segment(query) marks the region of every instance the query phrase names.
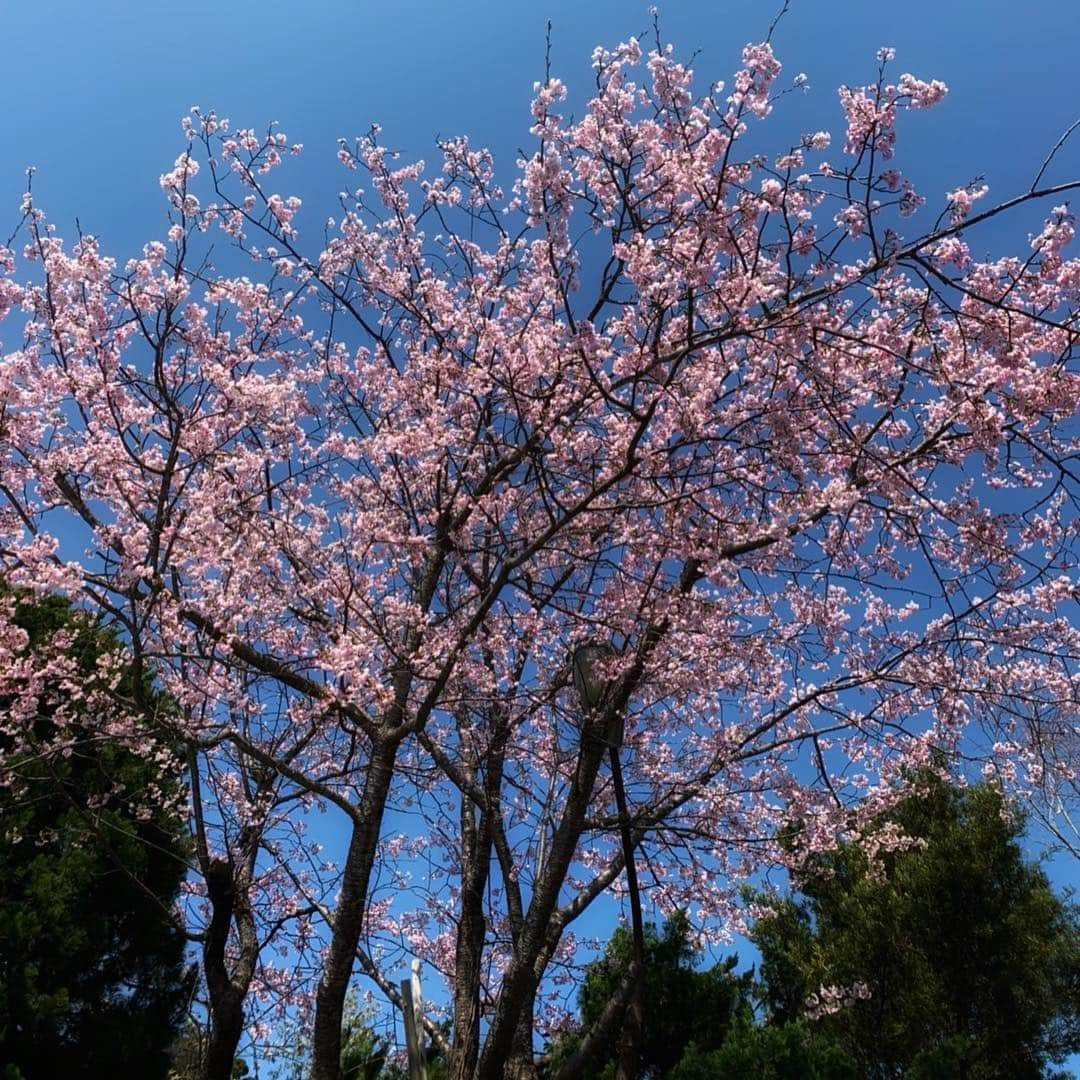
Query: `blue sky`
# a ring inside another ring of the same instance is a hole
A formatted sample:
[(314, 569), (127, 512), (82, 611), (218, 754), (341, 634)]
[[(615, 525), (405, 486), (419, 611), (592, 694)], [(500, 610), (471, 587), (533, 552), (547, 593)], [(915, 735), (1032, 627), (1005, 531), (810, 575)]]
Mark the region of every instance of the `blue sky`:
[[(337, 139), (363, 134), (374, 120), (382, 125), (384, 141), (409, 157), (435, 162), (434, 137), (463, 134), (493, 149), (502, 179), (509, 179), (518, 150), (527, 145), (532, 82), (543, 76), (546, 20), (553, 21), (553, 70), (569, 84), (571, 105), (578, 112), (591, 83), (590, 50), (649, 30), (648, 3), (623, 0), (442, 0), (293, 0), (191, 0), (180, 6), (145, 0), (0, 0), (0, 24), (5, 42), (0, 114), (0, 241), (16, 227), (26, 165), (35, 164), (37, 201), (67, 237), (78, 222), (122, 262), (167, 228), (158, 179), (185, 145), (178, 121), (194, 103), (258, 130), (274, 119), (306, 152), (282, 174), (282, 188), (302, 196), (311, 239), (347, 181), (335, 159)], [(1077, 114), (1076, 72), (1080, 46), (1077, 0), (907, 0), (899, 4), (856, 0), (794, 0), (773, 40), (787, 80), (806, 72), (812, 92), (789, 96), (761, 132), (774, 150), (802, 131), (842, 130), (835, 86), (872, 80), (879, 45), (897, 48), (896, 71), (946, 80), (951, 94), (938, 110), (901, 118), (899, 162), (935, 208), (946, 192), (982, 173), (994, 201), (1026, 189), (1049, 148)], [(730, 79), (744, 43), (762, 38), (780, 0), (668, 0), (660, 5), (664, 35), (683, 55), (698, 50), (694, 66), (704, 80)], [(978, 255), (1018, 247), (1039, 224), (1038, 212), (988, 227), (972, 244)], [(1080, 175), (1080, 140), (1060, 156), (1049, 181)], [(1059, 859), (1053, 870), (1060, 883), (1077, 880), (1073, 865)]]
[[(337, 137), (360, 134), (378, 120), (390, 145), (432, 161), (434, 135), (462, 134), (491, 147), (507, 169), (526, 140), (532, 80), (542, 77), (545, 21), (553, 19), (554, 68), (580, 96), (590, 87), (590, 49), (648, 30), (647, 4), (638, 0), (472, 0), (468, 2), (344, 0), (191, 0), (181, 7), (137, 0), (0, 0), (6, 46), (0, 100), (0, 236), (14, 227), (25, 165), (37, 165), (36, 188), (52, 219), (68, 233), (76, 217), (117, 255), (128, 256), (163, 229), (164, 203), (156, 180), (183, 146), (177, 122), (192, 104), (214, 108), (238, 124), (260, 128), (274, 119), (307, 150), (289, 176), (294, 189), (327, 212), (343, 179), (334, 157)], [(1047, 149), (1076, 114), (1075, 59), (1080, 53), (1080, 25), (1074, 0), (907, 0), (902, 4), (844, 0), (794, 0), (775, 38), (786, 76), (807, 72), (813, 92), (787, 102), (762, 132), (779, 143), (782, 132), (839, 126), (835, 86), (872, 78), (874, 50), (884, 43), (898, 48), (897, 70), (946, 79), (953, 91), (944, 106), (901, 126), (903, 164), (933, 198), (982, 171), (994, 196), (1026, 186)], [(694, 67), (708, 79), (730, 77), (744, 42), (761, 37), (780, 0), (672, 0), (660, 6), (664, 33), (683, 52), (700, 51)]]

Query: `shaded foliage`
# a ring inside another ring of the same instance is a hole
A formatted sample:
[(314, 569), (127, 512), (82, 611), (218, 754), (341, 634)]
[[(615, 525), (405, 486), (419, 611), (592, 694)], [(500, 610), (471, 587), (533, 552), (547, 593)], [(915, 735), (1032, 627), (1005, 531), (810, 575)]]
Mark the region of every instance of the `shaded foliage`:
[[(759, 920), (751, 936), (762, 953), (757, 977), (734, 974), (735, 959), (699, 972), (685, 919), (677, 916), (660, 931), (650, 926), (646, 952), (646, 1026), (642, 1077), (672, 1080), (869, 1080), (880, 1078), (997, 1080), (1065, 1076), (1052, 1067), (1080, 1049), (1080, 917), (1070, 899), (1056, 896), (1042, 868), (1026, 859), (1020, 845), (1024, 825), (993, 787), (955, 788), (928, 772), (914, 795), (873, 823), (874, 843), (813, 854), (804, 865), (796, 898), (772, 904), (773, 914)], [(629, 934), (621, 928), (589, 968), (580, 993), (581, 1027), (550, 1048), (551, 1076), (581, 1042), (623, 980), (632, 954)], [(581, 1075), (594, 1080), (614, 1076), (618, 1028)]]
[(671, 1080), (793, 1080), (861, 1080), (853, 1059), (831, 1039), (805, 1023), (793, 1022), (774, 1027), (742, 1022), (731, 1030), (720, 1049), (708, 1051), (696, 1044), (691, 1044), (669, 1076)]
[[(684, 915), (676, 914), (661, 929), (649, 924), (645, 935), (644, 1028), (641, 1063), (642, 1080), (655, 1080), (668, 1076), (693, 1041), (703, 1052), (719, 1048), (736, 1022), (750, 1020), (750, 975), (735, 975), (736, 958), (732, 957), (705, 971), (694, 967), (698, 957), (689, 936), (689, 925)], [(589, 966), (579, 996), (581, 1030), (565, 1036), (550, 1050), (550, 1067), (552, 1075), (592, 1028), (624, 978), (632, 957), (631, 934), (624, 928), (616, 929), (603, 956)], [(614, 1075), (620, 1033), (617, 1027), (581, 1075), (592, 1080), (603, 1080)]]
[(822, 986), (845, 988), (865, 982), (870, 996), (817, 1020), (814, 1027), (853, 1057), (863, 1077), (1042, 1077), (1050, 1064), (1080, 1050), (1080, 925), (1074, 905), (1057, 897), (1041, 867), (1026, 860), (1019, 844), (1024, 825), (991, 786), (957, 789), (928, 774), (924, 796), (907, 799), (877, 824), (918, 841), (914, 849), (880, 853), (877, 866), (855, 845), (812, 857), (800, 882), (801, 899), (781, 903), (773, 916), (757, 923), (753, 937), (762, 954), (762, 992), (771, 1021), (778, 1025), (804, 1017)]
[[(126, 1068), (146, 1080), (166, 1075), (169, 1046), (180, 1025), (191, 990), (184, 936), (172, 912), (186, 871), (188, 844), (182, 818), (166, 810), (146, 811), (139, 796), (151, 788), (162, 793), (159, 808), (176, 795), (177, 784), (154, 757), (145, 757), (101, 735), (69, 725), (64, 734), (71, 747), (63, 755), (34, 755), (27, 749), (12, 763), (14, 779), (0, 789), (0, 1067), (33, 1080), (64, 1076), (111, 1077)], [(28, 635), (27, 651), (46, 647), (61, 630), (74, 635), (67, 654), (76, 660), (88, 683), (98, 678), (97, 660), (117, 648), (116, 640), (55, 597), (33, 602), (19, 597), (14, 620)], [(45, 693), (39, 704), (34, 737), (48, 741), (54, 704)], [(129, 669), (121, 674), (119, 692), (135, 698), (150, 691)]]

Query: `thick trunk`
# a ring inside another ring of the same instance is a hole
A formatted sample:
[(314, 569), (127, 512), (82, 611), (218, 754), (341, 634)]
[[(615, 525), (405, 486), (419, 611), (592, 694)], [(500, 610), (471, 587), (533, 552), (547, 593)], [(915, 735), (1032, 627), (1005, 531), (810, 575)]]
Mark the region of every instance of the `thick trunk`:
[(243, 1032), (243, 995), (235, 995), (233, 1000), (227, 1005), (220, 1005), (213, 1011), (206, 1053), (202, 1068), (202, 1080), (231, 1080), (237, 1048)]
[[(345, 1000), (363, 925), (370, 878), (376, 854), (386, 803), (393, 778), (399, 738), (393, 734), (375, 740), (357, 815), (353, 818), (353, 829), (331, 933), (331, 940), (317, 992), (313, 1035), (311, 1080), (340, 1080), (341, 1027)], [(384, 731), (394, 731), (403, 723), (412, 677), (408, 664), (402, 658), (395, 667), (392, 680), (394, 699), (384, 719)], [(418, 607), (426, 612), (434, 595), (449, 547), (443, 533), (427, 564), (417, 597)], [(405, 656), (414, 653), (421, 643), (421, 631), (414, 626), (407, 632), (403, 643)]]
[(472, 1080), (480, 1051), (480, 994), (486, 923), (484, 908), (484, 894), (489, 879), (493, 845), (498, 820), (506, 743), (509, 729), (506, 717), (500, 715), (486, 768), (483, 789), (483, 808), (478, 811), (466, 794), (462, 795), (461, 825), (463, 845), (462, 888), (455, 968), (453, 1048), (451, 1056), (450, 1080)]
[(533, 992), (523, 1004), (512, 1042), (512, 1047), (506, 1068), (506, 1076), (515, 1080), (538, 1080), (538, 1076), (533, 1045), (535, 996)]
[(341, 1029), (344, 1004), (363, 925), (370, 876), (376, 853), (384, 811), (394, 771), (397, 743), (392, 741), (374, 746), (357, 817), (354, 821), (327, 957), (317, 992), (312, 1048), (312, 1080), (340, 1080)]
[(483, 906), (490, 856), (490, 839), (481, 844), (486, 828), (477, 829), (473, 819), (474, 807), (463, 797), (462, 819), (464, 844), (461, 905), (458, 925), (454, 988), (454, 1025), (450, 1080), (471, 1080), (479, 1052), (481, 967), (486, 925)]
[(644, 1032), (644, 1011), (643, 990), (644, 968), (644, 933), (638, 881), (636, 871), (634, 846), (630, 830), (629, 815), (625, 794), (618, 745), (611, 745), (610, 756), (613, 783), (616, 797), (631, 912), (633, 943), (633, 968), (636, 972), (632, 992), (624, 1021), (616, 1074), (616, 1080), (636, 1080), (639, 1069), (640, 1050)]
[(538, 984), (537, 965), (545, 948), (549, 922), (575, 851), (605, 747), (614, 731), (611, 714), (606, 714), (603, 722), (588, 725), (583, 732), (582, 748), (562, 817), (551, 844), (550, 853), (537, 881), (522, 933), (503, 981), (495, 1016), (477, 1070), (478, 1080), (505, 1080), (512, 1055), (520, 1066), (520, 1025), (529, 1024), (531, 1044), (532, 1005)]
[(238, 971), (231, 973), (225, 960), (230, 928), (239, 906), (238, 886), (233, 862), (216, 859), (208, 862), (204, 870), (211, 916), (203, 951), (204, 972), (209, 995), (210, 1029), (207, 1051), (202, 1066), (202, 1080), (230, 1080), (237, 1048), (243, 1031), (244, 1002), (250, 978), (245, 978), (249, 965), (243, 961), (253, 959), (241, 956)]
[(635, 985), (632, 990), (631, 997), (624, 1016), (616, 1074), (616, 1080), (636, 1080), (639, 1070), (642, 1032), (644, 1025), (644, 1011), (640, 985)]

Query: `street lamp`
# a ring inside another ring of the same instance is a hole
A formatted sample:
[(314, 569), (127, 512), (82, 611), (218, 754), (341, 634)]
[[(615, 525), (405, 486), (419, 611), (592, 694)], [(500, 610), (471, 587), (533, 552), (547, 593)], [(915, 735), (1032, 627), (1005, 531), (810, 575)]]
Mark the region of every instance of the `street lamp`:
[(596, 669), (598, 661), (614, 656), (615, 649), (609, 644), (588, 643), (579, 646), (574, 650), (572, 658), (574, 684), (584, 710), (590, 713), (601, 706), (609, 688), (610, 683), (599, 675)]

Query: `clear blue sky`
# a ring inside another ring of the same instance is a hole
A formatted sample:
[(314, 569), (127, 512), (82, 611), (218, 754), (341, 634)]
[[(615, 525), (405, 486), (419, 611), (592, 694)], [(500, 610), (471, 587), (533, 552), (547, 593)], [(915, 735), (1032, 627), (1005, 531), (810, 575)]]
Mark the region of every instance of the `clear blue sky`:
[[(543, 75), (545, 23), (553, 20), (553, 70), (568, 83), (575, 112), (590, 88), (590, 50), (648, 30), (647, 2), (620, 0), (291, 0), (191, 0), (179, 6), (151, 0), (0, 0), (3, 70), (0, 100), (0, 241), (15, 227), (26, 165), (35, 164), (37, 199), (63, 234), (72, 235), (76, 218), (122, 261), (165, 232), (165, 204), (156, 180), (184, 147), (178, 121), (194, 103), (258, 130), (274, 119), (306, 152), (282, 174), (282, 188), (302, 196), (311, 241), (346, 180), (334, 157), (338, 138), (361, 134), (377, 120), (389, 145), (434, 163), (433, 137), (462, 134), (494, 150), (505, 180), (520, 147), (527, 146), (531, 84)], [(774, 39), (786, 80), (805, 71), (813, 92), (788, 98), (761, 132), (777, 150), (795, 133), (823, 128), (842, 133), (835, 86), (872, 80), (879, 45), (897, 48), (896, 71), (944, 79), (952, 91), (942, 108), (901, 119), (900, 165), (935, 206), (947, 190), (983, 173), (995, 199), (1026, 189), (1044, 155), (1080, 110), (1077, 82), (1080, 34), (1079, 0), (794, 0)], [(693, 65), (703, 80), (730, 79), (744, 43), (762, 38), (780, 0), (668, 0), (660, 5), (664, 35), (682, 52), (700, 51)], [(1020, 245), (1037, 225), (1037, 213), (986, 230), (972, 247), (980, 254)], [(1080, 140), (1061, 158), (1050, 179), (1080, 175)], [(1058, 881), (1076, 881), (1075, 868), (1060, 859), (1053, 868)]]
[[(156, 181), (182, 147), (177, 121), (192, 104), (215, 108), (238, 124), (259, 128), (274, 119), (307, 148), (302, 163), (288, 174), (297, 192), (326, 212), (344, 179), (334, 159), (336, 138), (363, 133), (376, 120), (393, 146), (432, 162), (434, 135), (468, 134), (475, 143), (490, 145), (507, 168), (526, 141), (532, 80), (542, 76), (545, 19), (554, 22), (554, 67), (575, 92), (588, 91), (590, 49), (648, 29), (647, 3), (640, 0), (306, 0), (192, 0), (180, 6), (149, 0), (0, 0), (0, 28), (5, 45), (0, 104), (0, 236), (16, 221), (25, 164), (37, 165), (36, 188), (52, 219), (68, 232), (76, 216), (116, 254), (126, 257), (162, 231), (164, 203)], [(762, 131), (779, 139), (791, 130), (839, 129), (835, 86), (872, 78), (874, 49), (885, 43), (898, 48), (897, 70), (946, 79), (952, 91), (944, 107), (902, 125), (903, 164), (933, 197), (983, 171), (992, 193), (1002, 195), (1028, 183), (1039, 160), (1077, 111), (1076, 65), (1080, 50), (1080, 22), (1076, 0), (953, 0), (794, 0), (775, 40), (788, 77), (805, 70), (814, 91), (791, 101)], [(700, 50), (695, 69), (709, 79), (730, 77), (744, 42), (761, 38), (780, 0), (670, 0), (660, 6), (665, 36), (684, 51)]]

